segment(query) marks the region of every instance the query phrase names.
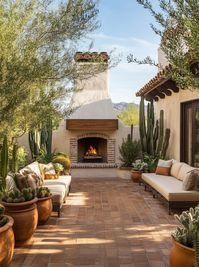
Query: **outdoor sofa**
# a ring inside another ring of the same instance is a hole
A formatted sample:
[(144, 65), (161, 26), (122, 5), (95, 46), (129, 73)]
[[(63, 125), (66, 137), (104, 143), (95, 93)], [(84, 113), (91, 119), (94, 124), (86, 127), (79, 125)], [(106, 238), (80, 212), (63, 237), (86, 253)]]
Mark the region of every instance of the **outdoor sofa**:
[[(57, 179), (44, 179), (44, 176), (43, 169), (45, 165), (41, 164), (36, 161), (35, 161), (19, 171), (20, 174), (24, 174), (24, 172), (31, 172), (35, 174), (36, 176), (40, 181), (40, 186), (48, 187), (49, 188), (52, 195), (53, 209), (53, 211), (57, 212), (60, 217), (60, 213), (63, 203), (65, 203), (67, 195), (69, 194), (71, 185), (71, 176), (69, 175), (62, 175)], [(12, 189), (17, 188), (16, 177), (17, 176), (9, 175), (6, 178), (6, 185), (8, 190)], [(45, 166), (51, 166), (52, 169), (52, 164), (49, 164)]]
[(153, 194), (153, 198), (158, 197), (163, 200), (163, 201), (167, 206), (170, 214), (171, 209), (186, 209), (190, 207), (195, 206), (199, 203), (199, 169), (192, 167), (185, 163), (174, 160), (171, 166), (169, 175), (162, 175), (154, 173), (143, 173), (141, 178), (141, 182), (145, 185), (145, 190), (149, 189)]

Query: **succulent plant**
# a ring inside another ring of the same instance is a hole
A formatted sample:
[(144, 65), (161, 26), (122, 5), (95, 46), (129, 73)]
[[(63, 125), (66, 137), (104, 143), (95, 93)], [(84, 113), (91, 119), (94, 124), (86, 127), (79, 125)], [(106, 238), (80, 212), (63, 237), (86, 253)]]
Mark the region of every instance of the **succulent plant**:
[(172, 233), (173, 238), (178, 242), (188, 247), (194, 248), (194, 241), (195, 243), (197, 233), (199, 229), (199, 206), (198, 206), (194, 208), (191, 208), (187, 211), (183, 211), (181, 215), (177, 215), (175, 214), (174, 216), (180, 224), (181, 226), (176, 228), (175, 232)]
[(25, 188), (20, 191), (15, 189), (15, 190), (10, 191), (5, 193), (2, 198), (3, 201), (9, 203), (19, 203), (32, 200), (32, 199), (36, 197), (36, 193), (35, 189), (33, 189), (29, 187), (30, 188)]
[(8, 219), (5, 215), (4, 217), (4, 212), (5, 210), (4, 206), (0, 204), (0, 227), (4, 226), (8, 221)]
[(37, 198), (42, 198), (51, 196), (51, 193), (48, 187), (40, 187), (36, 189), (36, 194)]
[(64, 168), (62, 164), (60, 163), (54, 163), (53, 165), (56, 173), (58, 174), (64, 170)]
[(71, 164), (69, 157), (63, 154), (58, 154), (53, 158), (52, 162), (55, 163), (59, 163), (63, 165), (64, 169), (64, 171), (69, 171)]

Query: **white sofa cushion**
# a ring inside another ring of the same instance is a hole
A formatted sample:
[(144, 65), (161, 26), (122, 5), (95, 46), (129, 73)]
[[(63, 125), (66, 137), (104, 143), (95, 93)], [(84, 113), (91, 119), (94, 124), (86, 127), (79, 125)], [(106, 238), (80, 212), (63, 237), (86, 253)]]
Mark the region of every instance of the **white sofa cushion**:
[(189, 165), (185, 163), (184, 162), (180, 169), (178, 173), (177, 179), (178, 179), (182, 181), (184, 180), (189, 172), (195, 169), (196, 168), (192, 167)]
[(182, 188), (182, 181), (179, 180), (171, 176), (156, 175), (155, 173), (143, 173), (142, 176), (143, 181), (144, 181), (152, 187), (158, 192), (166, 199), (169, 201), (199, 201), (199, 191), (184, 191)]
[(59, 195), (61, 197), (61, 201), (64, 202), (66, 195), (66, 189), (65, 185), (61, 184), (48, 184), (47, 187), (49, 188), (52, 195)]
[(171, 168), (170, 172), (171, 176), (175, 177), (176, 179), (178, 176), (178, 172), (179, 174), (180, 169), (184, 163), (183, 162), (179, 162), (174, 160), (172, 165)]
[(35, 162), (33, 162), (20, 170), (19, 172), (22, 174), (25, 172), (23, 171), (31, 171), (35, 173), (35, 175), (36, 173), (38, 177), (42, 180), (42, 177), (40, 169), (39, 164), (36, 160)]

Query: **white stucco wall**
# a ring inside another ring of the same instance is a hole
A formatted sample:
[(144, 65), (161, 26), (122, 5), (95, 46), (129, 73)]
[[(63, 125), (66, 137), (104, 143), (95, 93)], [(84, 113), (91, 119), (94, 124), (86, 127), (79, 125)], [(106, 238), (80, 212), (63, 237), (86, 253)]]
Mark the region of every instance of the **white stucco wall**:
[(173, 158), (177, 160), (180, 160), (180, 113), (181, 115), (180, 107), (181, 103), (197, 99), (199, 99), (199, 92), (194, 92), (187, 90), (180, 90), (179, 93), (174, 93), (173, 92), (171, 96), (167, 96), (163, 99), (161, 99), (157, 102), (154, 102), (154, 106), (157, 119), (158, 117), (159, 119), (159, 113), (161, 109), (164, 110), (165, 122), (165, 127), (169, 127), (171, 131), (171, 135), (169, 145), (168, 154), (169, 158)]

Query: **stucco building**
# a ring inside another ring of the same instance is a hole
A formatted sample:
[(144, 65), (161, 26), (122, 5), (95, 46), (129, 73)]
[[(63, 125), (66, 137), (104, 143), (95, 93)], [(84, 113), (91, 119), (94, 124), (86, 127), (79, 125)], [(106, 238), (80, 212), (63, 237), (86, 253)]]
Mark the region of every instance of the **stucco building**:
[[(165, 118), (165, 126), (171, 130), (170, 145), (169, 143), (168, 154), (169, 158), (173, 158), (177, 160), (183, 161), (193, 166), (199, 166), (199, 92), (195, 91), (185, 90), (178, 88), (175, 82), (169, 78), (165, 78), (166, 76), (165, 74), (168, 68), (172, 70), (172, 65), (169, 65), (162, 51), (159, 49), (158, 53), (158, 57), (159, 63), (164, 67), (162, 71), (158, 72), (156, 76), (152, 79), (143, 87), (137, 92), (136, 96), (144, 96), (145, 99), (149, 101), (153, 100), (156, 115), (159, 116), (159, 112), (161, 109), (164, 110)], [(198, 67), (198, 62), (194, 62), (195, 66)]]

